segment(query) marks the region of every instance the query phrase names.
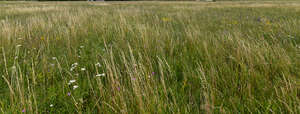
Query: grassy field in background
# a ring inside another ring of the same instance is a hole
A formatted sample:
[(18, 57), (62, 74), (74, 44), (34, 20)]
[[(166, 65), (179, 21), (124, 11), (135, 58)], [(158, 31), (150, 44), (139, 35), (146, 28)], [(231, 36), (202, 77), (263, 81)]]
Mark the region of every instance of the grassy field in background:
[(117, 113), (157, 113), (161, 114), (172, 113), (300, 113), (300, 2), (292, 2), (150, 2), (0, 2), (0, 113)]

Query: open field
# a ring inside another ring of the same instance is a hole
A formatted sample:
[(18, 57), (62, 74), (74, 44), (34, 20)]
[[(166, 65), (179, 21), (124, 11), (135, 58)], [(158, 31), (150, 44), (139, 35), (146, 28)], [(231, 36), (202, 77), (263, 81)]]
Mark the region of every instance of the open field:
[(142, 113), (184, 113), (188, 114), (193, 113), (300, 113), (300, 2), (291, 1), (289, 2), (218, 2), (214, 3), (206, 2), (0, 2), (0, 113), (105, 113)]

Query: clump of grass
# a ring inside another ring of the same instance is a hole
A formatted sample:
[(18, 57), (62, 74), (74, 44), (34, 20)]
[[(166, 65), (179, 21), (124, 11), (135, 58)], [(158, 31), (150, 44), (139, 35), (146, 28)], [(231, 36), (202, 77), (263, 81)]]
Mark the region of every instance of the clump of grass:
[(105, 5), (81, 2), (69, 3), (33, 3), (23, 4), (12, 2), (0, 3), (0, 44), (1, 49), (0, 70), (0, 112), (5, 113), (141, 113), (299, 113), (299, 89), (300, 61), (299, 18), (298, 2), (292, 2), (283, 5), (277, 2), (272, 3), (268, 2), (255, 3), (249, 2), (249, 7), (244, 3), (226, 2), (223, 7), (218, 3), (201, 3), (196, 2), (176, 3), (159, 2), (131, 3), (105, 3)]

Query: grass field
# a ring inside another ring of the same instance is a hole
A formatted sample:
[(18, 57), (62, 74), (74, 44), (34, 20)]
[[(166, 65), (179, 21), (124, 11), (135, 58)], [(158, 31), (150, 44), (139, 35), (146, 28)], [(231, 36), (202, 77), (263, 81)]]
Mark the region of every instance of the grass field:
[(0, 113), (117, 113), (162, 113), (257, 113), (300, 113), (300, 2), (289, 2), (140, 2), (0, 2)]

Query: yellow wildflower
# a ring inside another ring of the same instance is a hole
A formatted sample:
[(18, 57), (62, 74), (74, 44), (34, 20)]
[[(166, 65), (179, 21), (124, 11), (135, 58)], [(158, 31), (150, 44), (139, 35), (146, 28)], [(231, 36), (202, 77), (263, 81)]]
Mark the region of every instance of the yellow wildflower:
[(45, 39), (42, 35), (41, 40), (45, 40)]
[(170, 19), (165, 17), (163, 19), (162, 17), (162, 21), (166, 22), (170, 21)]

